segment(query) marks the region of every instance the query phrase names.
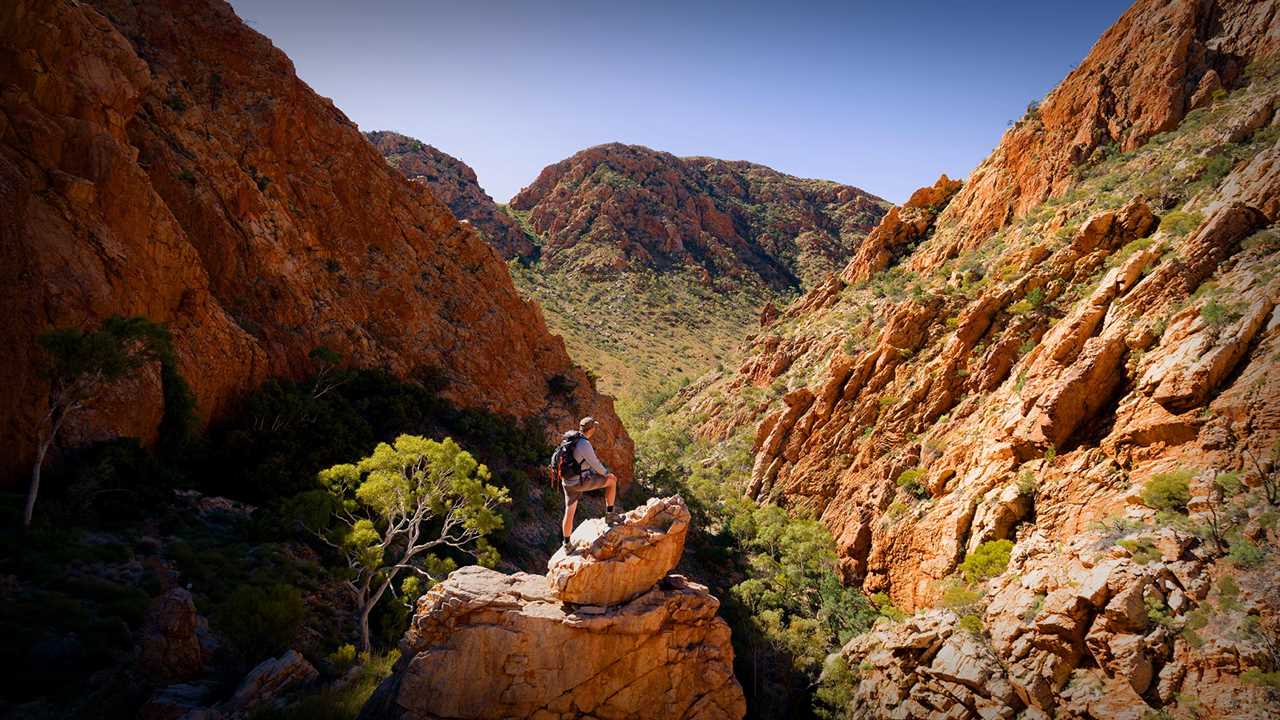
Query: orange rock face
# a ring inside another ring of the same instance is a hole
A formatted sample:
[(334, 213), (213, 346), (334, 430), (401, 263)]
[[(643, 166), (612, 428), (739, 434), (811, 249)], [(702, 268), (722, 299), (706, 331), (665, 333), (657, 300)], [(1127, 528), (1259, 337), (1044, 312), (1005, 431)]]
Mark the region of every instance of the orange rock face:
[(1109, 145), (1126, 152), (1140, 146), (1154, 135), (1173, 129), (1186, 114), (1199, 84), (1211, 72), (1219, 85), (1237, 86), (1250, 59), (1274, 55), (1280, 48), (1276, 6), (1265, 2), (1167, 2), (1163, 0), (1138, 0), (1096, 43), (1087, 57), (1033, 110), (1007, 131), (995, 151), (975, 170), (950, 206), (942, 222), (962, 223), (968, 231), (918, 257), (912, 265), (922, 267), (971, 244), (1052, 195), (1060, 195), (1073, 185), (1075, 167)]
[[(0, 399), (0, 438), (7, 449), (6, 478), (28, 466), (45, 394), (34, 337), (52, 326), (88, 326), (111, 314), (138, 314), (168, 325), (175, 337), (179, 369), (192, 385), (203, 418), (217, 417), (268, 376), (306, 374), (309, 351), (322, 344), (340, 352), (354, 364), (386, 367), (403, 376), (434, 366), (449, 375), (451, 400), (513, 414), (544, 417), (549, 430), (560, 430), (585, 413), (600, 418), (607, 436), (600, 454), (621, 473), (630, 474), (632, 445), (611, 407), (547, 329), (537, 308), (519, 298), (499, 256), (428, 191), (391, 169), (346, 117), (297, 78), (288, 58), (216, 0), (66, 4), (16, 0), (0, 13), (0, 202), (0, 286), (7, 318), (0, 329), (7, 381)], [(79, 415), (67, 436), (73, 441), (121, 434), (152, 438), (163, 406), (157, 371), (150, 371)]]
[(413, 181), (425, 184), (436, 198), (447, 205), (456, 217), (472, 224), (505, 258), (528, 257), (535, 253), (535, 247), (530, 239), (511, 216), (503, 212), (480, 186), (474, 170), (462, 161), (416, 139), (389, 130), (364, 133), (386, 160)]
[(826, 181), (797, 179), (756, 164), (701, 157), (681, 158), (642, 147), (614, 144), (592, 147), (544, 169), (536, 180), (512, 199), (511, 207), (527, 213), (531, 227), (546, 238), (543, 253), (549, 266), (603, 272), (624, 269), (666, 269), (687, 266), (700, 270), (706, 278), (754, 278), (778, 289), (812, 283), (840, 266), (885, 212), (888, 203), (857, 188)]
[[(957, 192), (944, 182), (921, 192), (953, 196), (940, 212), (905, 206), (885, 217), (842, 274), (814, 287), (754, 337), (741, 367), (687, 389), (684, 399), (701, 438), (754, 437), (751, 496), (821, 517), (835, 535), (845, 579), (924, 615), (875, 631), (844, 648), (851, 665), (862, 667), (853, 716), (956, 717), (1139, 718), (1196, 697), (1203, 717), (1265, 717), (1265, 691), (1241, 679), (1248, 668), (1271, 667), (1272, 659), (1231, 662), (1217, 640), (1198, 645), (1177, 633), (1209, 616), (1219, 639), (1249, 615), (1265, 629), (1240, 650), (1252, 658), (1280, 629), (1280, 611), (1261, 589), (1280, 571), (1280, 560), (1269, 550), (1251, 565), (1226, 559), (1227, 545), (1204, 537), (1223, 501), (1216, 477), (1234, 472), (1252, 495), (1233, 511), (1233, 532), (1269, 549), (1277, 540), (1263, 487), (1280, 463), (1280, 330), (1280, 201), (1280, 62), (1275, 3), (1137, 3), (1039, 108), (1012, 131)], [(1012, 560), (965, 608), (938, 608), (965, 561), (991, 540), (1013, 542)], [(1158, 475), (1176, 471), (1189, 479), (1191, 533), (1139, 504), (1142, 489)], [(1221, 87), (1189, 115), (1193, 94), (1211, 69)], [(1239, 584), (1242, 608), (1222, 610), (1216, 594)]]

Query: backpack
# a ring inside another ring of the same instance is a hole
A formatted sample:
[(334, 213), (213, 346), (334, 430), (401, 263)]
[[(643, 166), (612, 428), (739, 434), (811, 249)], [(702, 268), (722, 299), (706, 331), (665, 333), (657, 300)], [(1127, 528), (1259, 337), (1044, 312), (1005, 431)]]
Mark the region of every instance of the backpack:
[(553, 487), (559, 487), (566, 478), (571, 478), (581, 474), (581, 467), (574, 455), (574, 449), (578, 441), (586, 438), (581, 432), (571, 431), (565, 434), (563, 439), (552, 455), (550, 463), (550, 474)]

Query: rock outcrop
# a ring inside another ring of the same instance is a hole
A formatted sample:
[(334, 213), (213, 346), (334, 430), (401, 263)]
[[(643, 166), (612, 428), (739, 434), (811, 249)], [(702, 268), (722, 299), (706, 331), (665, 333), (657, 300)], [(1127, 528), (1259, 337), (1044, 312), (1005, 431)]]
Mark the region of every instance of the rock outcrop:
[(562, 547), (548, 562), (548, 576), (553, 595), (564, 602), (583, 605), (610, 606), (620, 604), (645, 592), (674, 569), (681, 557), (690, 520), (690, 514), (682, 499), (677, 497), (650, 499), (645, 505), (624, 514), (620, 525), (608, 527), (603, 518), (587, 520), (576, 528), (571, 538), (574, 548), (567, 554)]
[[(0, 183), (0, 301), (7, 318), (0, 326), (5, 384), (0, 394), (0, 444), (9, 449), (0, 472), (8, 484), (31, 464), (46, 391), (35, 337), (52, 327), (88, 327), (113, 314), (142, 315), (167, 325), (174, 335), (177, 368), (192, 386), (201, 420), (224, 416), (235, 402), (270, 376), (302, 376), (313, 370), (307, 355), (320, 345), (337, 351), (353, 364), (388, 368), (403, 378), (434, 367), (449, 377), (448, 396), (459, 403), (526, 417), (544, 417), (552, 434), (589, 413), (606, 425), (600, 454), (623, 475), (630, 472), (632, 447), (611, 406), (548, 331), (537, 308), (519, 297), (500, 256), (427, 190), (390, 167), (344, 114), (298, 79), (288, 58), (219, 0), (142, 2), (113, 0), (79, 3), (14, 0), (0, 12)], [(160, 372), (152, 367), (69, 419), (64, 440), (71, 444), (120, 434), (154, 440), (164, 406)]]
[(456, 217), (469, 223), (506, 258), (527, 258), (535, 255), (537, 248), (529, 237), (512, 217), (501, 209), (479, 184), (474, 170), (462, 161), (414, 138), (390, 131), (372, 131), (364, 134), (384, 158), (412, 181), (424, 184), (438, 200), (446, 204)]
[(190, 592), (181, 588), (174, 588), (152, 601), (146, 613), (139, 643), (139, 669), (150, 680), (158, 684), (173, 683), (198, 677), (204, 666), (205, 654), (199, 634), (200, 619)]
[[(676, 719), (740, 719), (746, 714), (744, 695), (733, 674), (733, 654), (728, 625), (716, 615), (720, 603), (704, 587), (673, 574), (651, 582), (639, 595), (608, 607), (579, 605), (562, 597), (547, 577), (523, 573), (507, 575), (472, 565), (458, 570), (422, 597), (401, 646), (402, 658), (362, 711), (361, 720), (419, 720), (451, 718), (597, 718), (601, 720)], [(654, 501), (628, 514), (624, 523), (594, 538), (602, 565), (617, 574), (639, 570), (622, 557), (660, 558), (665, 566), (673, 547), (677, 561), (689, 514), (678, 497)], [(652, 549), (646, 552), (637, 542), (647, 537)], [(617, 581), (601, 578), (606, 585), (617, 588)], [(603, 558), (606, 546), (615, 551)]]
[[(845, 649), (851, 665), (861, 668), (857, 716), (1095, 718), (1194, 713), (1210, 718), (1261, 716), (1269, 692), (1257, 675), (1272, 672), (1280, 658), (1248, 649), (1230, 659), (1195, 627), (1205, 619), (1257, 623), (1252, 642), (1278, 647), (1280, 612), (1254, 590), (1280, 569), (1274, 548), (1275, 480), (1280, 461), (1280, 202), (1280, 48), (1275, 4), (1223, 0), (1199, 3), (1138, 2), (1049, 97), (1023, 120), (938, 212), (903, 209), (882, 221), (844, 272), (814, 287), (754, 337), (740, 367), (704, 379), (681, 396), (702, 440), (754, 439), (750, 495), (819, 516), (834, 534), (845, 580), (921, 615), (858, 639)], [(1012, 561), (963, 607), (952, 607), (968, 561), (997, 542), (1013, 544)], [(1186, 480), (1189, 512), (1156, 512), (1141, 506), (1144, 487)], [(1213, 598), (1238, 584), (1248, 622)], [(1220, 477), (1239, 480), (1241, 497), (1227, 503)], [(1191, 99), (1210, 69), (1208, 98)]]
[(614, 143), (589, 148), (544, 169), (536, 180), (513, 198), (510, 207), (527, 214), (530, 227), (544, 237), (543, 256), (548, 268), (583, 270), (599, 274), (620, 270), (693, 268), (709, 279), (724, 278), (761, 282), (776, 290), (810, 284), (842, 266), (887, 209), (887, 202), (857, 188), (827, 181), (798, 179), (757, 164), (700, 157), (681, 158), (642, 147)]

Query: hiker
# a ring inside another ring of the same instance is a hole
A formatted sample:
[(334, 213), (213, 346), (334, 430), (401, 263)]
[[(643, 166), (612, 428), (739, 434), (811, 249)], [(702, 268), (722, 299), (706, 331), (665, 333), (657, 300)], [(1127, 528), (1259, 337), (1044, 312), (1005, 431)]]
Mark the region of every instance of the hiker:
[(584, 493), (604, 488), (606, 505), (605, 520), (611, 526), (621, 521), (614, 507), (617, 488), (617, 478), (599, 460), (590, 441), (600, 425), (598, 421), (589, 416), (581, 419), (578, 431), (567, 431), (553, 459), (552, 470), (559, 478), (564, 494), (565, 506), (562, 524), (562, 546), (567, 553), (571, 550), (570, 539), (578, 502)]

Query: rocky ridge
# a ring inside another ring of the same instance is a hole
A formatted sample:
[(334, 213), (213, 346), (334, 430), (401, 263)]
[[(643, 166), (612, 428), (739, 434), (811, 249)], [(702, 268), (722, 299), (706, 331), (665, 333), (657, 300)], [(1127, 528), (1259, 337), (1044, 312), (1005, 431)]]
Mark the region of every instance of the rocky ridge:
[(538, 249), (512, 216), (503, 211), (480, 186), (474, 170), (462, 161), (414, 138), (390, 131), (372, 131), (364, 134), (384, 158), (412, 181), (424, 184), (438, 200), (446, 204), (457, 218), (470, 223), (505, 259), (535, 257)]
[[(169, 327), (175, 339), (177, 368), (192, 386), (202, 421), (225, 415), (240, 397), (271, 376), (301, 376), (311, 371), (308, 353), (327, 346), (357, 365), (386, 367), (403, 377), (443, 371), (450, 383), (445, 393), (460, 404), (544, 419), (551, 433), (587, 413), (602, 419), (609, 437), (600, 452), (622, 474), (630, 473), (632, 446), (611, 407), (548, 331), (538, 309), (518, 296), (500, 257), (429, 191), (389, 167), (344, 114), (298, 79), (288, 58), (218, 1), (141, 3), (119, 0), (75, 4), (17, 1), (0, 12), (0, 152), (0, 275), (8, 321), (3, 324), (5, 391), (0, 394), (0, 440), (11, 449), (3, 474), (10, 479), (31, 466), (44, 386), (34, 337), (52, 326), (86, 326), (113, 314), (146, 316)], [(72, 444), (118, 435), (154, 439), (163, 408), (160, 374), (154, 367), (72, 418), (63, 439)]]
[[(566, 564), (562, 554), (553, 559), (549, 577), (522, 573), (506, 575), (476, 566), (461, 568), (422, 597), (401, 646), (402, 659), (360, 714), (363, 720), (394, 719), (527, 717), (532, 718), (742, 718), (746, 701), (732, 671), (733, 655), (728, 625), (715, 614), (720, 604), (705, 588), (678, 575), (667, 575), (679, 559), (690, 514), (678, 497), (655, 500), (624, 515), (622, 524), (613, 528), (584, 522), (583, 546), (569, 556), (579, 561)], [(623, 590), (604, 605), (582, 605), (578, 584), (556, 582), (567, 574)]]
[(719, 277), (738, 282), (752, 281), (776, 290), (809, 284), (843, 264), (887, 209), (888, 203), (857, 188), (826, 181), (799, 179), (753, 163), (701, 157), (681, 158), (639, 146), (614, 143), (589, 148), (544, 169), (536, 180), (513, 198), (510, 207), (525, 216), (529, 227), (543, 238), (543, 257), (548, 269), (581, 271), (599, 276), (621, 270), (653, 270), (692, 269), (709, 282)]
[[(1151, 712), (1197, 712), (1206, 717), (1268, 717), (1268, 692), (1255, 674), (1273, 671), (1279, 615), (1262, 589), (1276, 571), (1273, 484), (1280, 424), (1279, 280), (1280, 77), (1274, 4), (1138, 2), (1038, 109), (1008, 131), (991, 157), (958, 189), (945, 181), (923, 191), (940, 198), (888, 216), (842, 273), (812, 289), (751, 340), (752, 350), (737, 371), (709, 375), (677, 399), (706, 440), (753, 434), (752, 497), (819, 514), (836, 536), (846, 579), (923, 615), (878, 627), (843, 651), (859, 675), (854, 711), (891, 717), (1142, 717)], [(1181, 512), (1151, 510), (1145, 487), (1186, 481), (1190, 500)], [(990, 579), (971, 579), (966, 562), (1006, 543), (1013, 553)], [(1237, 651), (1225, 659), (1226, 637), (1236, 637)]]

